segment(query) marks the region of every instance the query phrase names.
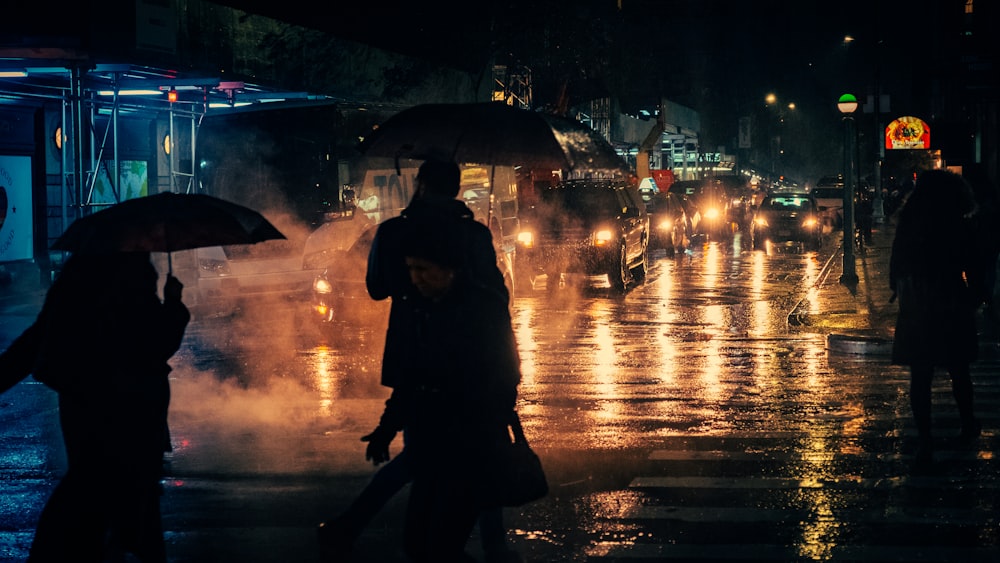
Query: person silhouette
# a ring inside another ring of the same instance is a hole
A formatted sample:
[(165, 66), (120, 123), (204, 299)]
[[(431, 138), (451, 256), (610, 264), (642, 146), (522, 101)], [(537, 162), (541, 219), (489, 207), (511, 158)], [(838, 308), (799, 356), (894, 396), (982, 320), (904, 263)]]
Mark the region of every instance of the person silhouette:
[(965, 167), (962, 175), (971, 186), (975, 199), (977, 209), (975, 215), (976, 234), (975, 238), (976, 252), (975, 268), (968, 273), (969, 284), (984, 308), (987, 318), (996, 324), (1000, 318), (993, 302), (996, 289), (998, 258), (1000, 258), (1000, 203), (995, 183), (991, 181), (983, 164), (974, 163)]
[[(435, 231), (448, 224), (456, 231), (449, 250), (462, 256), (463, 271), (509, 305), (509, 293), (499, 269), (490, 231), (485, 225), (474, 220), (472, 211), (462, 202), (456, 199), (460, 188), (460, 169), (455, 163), (430, 159), (422, 164), (419, 170), (413, 199), (399, 217), (388, 219), (379, 225), (369, 257), (366, 282), (370, 296), (377, 300), (392, 298), (382, 368), (382, 384), (393, 389), (408, 379), (411, 369), (406, 358), (415, 345), (413, 306), (423, 298), (413, 283), (405, 259), (405, 250), (419, 231)], [(380, 427), (360, 439), (369, 443), (365, 457), (376, 465), (388, 462), (379, 469), (359, 496), (339, 515), (320, 524), (317, 529), (323, 561), (347, 561), (361, 532), (385, 503), (413, 479), (414, 474), (406, 446), (393, 458), (389, 453), (389, 445), (397, 433)], [(483, 550), (489, 563), (513, 563), (522, 560), (518, 554), (508, 548), (501, 508), (490, 508), (479, 515), (479, 526)]]
[(143, 563), (166, 563), (160, 509), (163, 452), (171, 450), (167, 418), (170, 396), (168, 359), (179, 349), (191, 314), (181, 300), (183, 286), (173, 275), (167, 275), (162, 302), (157, 293), (158, 273), (146, 252), (102, 254), (73, 254), (49, 290), (35, 322), (0, 356), (0, 369), (6, 370), (3, 390), (29, 374), (57, 392), (60, 423), (66, 455), (66, 470), (41, 512), (29, 554), (28, 563), (120, 561), (129, 553)]
[(890, 259), (890, 287), (900, 299), (891, 356), (892, 363), (910, 366), (910, 404), (919, 439), (916, 461), (919, 466), (925, 466), (933, 461), (931, 401), (932, 379), (936, 367), (944, 367), (948, 371), (961, 422), (960, 441), (969, 442), (981, 435), (981, 425), (974, 413), (974, 393), (969, 366), (978, 357), (978, 340), (975, 313), (978, 304), (975, 292), (967, 283), (967, 274), (975, 268), (974, 224), (971, 218), (975, 205), (970, 187), (962, 177), (944, 170), (931, 170), (921, 173), (912, 191), (900, 211)]
[[(416, 562), (465, 561), (464, 547), (484, 504), (479, 501), (485, 470), (495, 445), (507, 439), (507, 422), (515, 404), (521, 369), (506, 298), (494, 289), (480, 283), (463, 268), (462, 253), (455, 242), (461, 231), (454, 220), (451, 225), (413, 223), (405, 258), (413, 284), (421, 297), (411, 305), (414, 343), (405, 353), (412, 372), (394, 388), (374, 433), (404, 431), (406, 459), (413, 476), (404, 525), (404, 550)], [(370, 440), (376, 452), (385, 450), (388, 443)]]

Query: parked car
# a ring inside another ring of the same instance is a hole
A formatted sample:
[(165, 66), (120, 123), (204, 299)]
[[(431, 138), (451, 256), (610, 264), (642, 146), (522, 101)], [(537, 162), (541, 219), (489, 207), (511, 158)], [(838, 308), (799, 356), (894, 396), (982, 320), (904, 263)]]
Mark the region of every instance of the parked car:
[(801, 242), (810, 250), (818, 250), (822, 242), (822, 226), (816, 199), (808, 193), (779, 192), (766, 196), (757, 209), (751, 227), (752, 247), (756, 250), (764, 249), (767, 241), (774, 243)]
[(679, 251), (683, 252), (690, 245), (691, 227), (683, 200), (675, 193), (658, 191), (654, 192), (640, 192), (645, 203), (650, 225), (650, 234), (649, 249), (664, 249), (670, 257)]
[(820, 178), (810, 192), (815, 198), (819, 207), (819, 211), (825, 224), (834, 227), (839, 227), (843, 221), (843, 202), (845, 186), (843, 175), (831, 175)]
[(530, 216), (523, 216), (518, 238), (515, 279), (525, 288), (539, 275), (547, 275), (547, 286), (552, 289), (562, 273), (606, 274), (612, 287), (623, 292), (632, 281), (644, 281), (648, 265), (649, 219), (637, 187), (621, 179), (566, 180), (539, 191), (537, 203)]
[(272, 215), (268, 217), (287, 238), (262, 242), (250, 245), (243, 244), (205, 247), (175, 252), (172, 257), (173, 271), (185, 286), (185, 301), (196, 318), (227, 317), (284, 304), (293, 306), (308, 295), (311, 282), (316, 272), (306, 269), (303, 264), (303, 249), (309, 232), (308, 227), (284, 215)]
[(674, 182), (671, 186), (669, 191), (686, 197), (689, 203), (689, 218), (695, 212), (698, 216), (698, 220), (693, 222), (693, 236), (699, 236), (711, 239), (725, 238), (731, 236), (733, 232), (730, 217), (730, 198), (723, 186), (712, 179), (686, 180)]
[(322, 323), (350, 320), (367, 320), (366, 315), (388, 315), (387, 301), (374, 301), (369, 297), (365, 284), (368, 255), (378, 226), (359, 213), (353, 219), (330, 222), (317, 229), (306, 243), (305, 265), (316, 273), (312, 280), (310, 304), (313, 318)]

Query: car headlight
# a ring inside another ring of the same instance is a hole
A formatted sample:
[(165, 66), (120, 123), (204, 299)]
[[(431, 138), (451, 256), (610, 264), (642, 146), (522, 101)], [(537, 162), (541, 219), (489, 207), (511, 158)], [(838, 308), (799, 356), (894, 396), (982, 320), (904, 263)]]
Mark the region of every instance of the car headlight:
[(523, 230), (518, 233), (516, 238), (517, 244), (525, 248), (532, 248), (535, 244), (535, 238), (534, 234), (530, 231)]
[(663, 219), (657, 226), (658, 230), (668, 231), (672, 229), (672, 219)]
[(313, 292), (320, 294), (328, 294), (332, 293), (333, 289), (332, 285), (326, 277), (316, 277), (313, 282)]
[(814, 217), (809, 217), (804, 220), (802, 224), (803, 228), (808, 229), (814, 229), (818, 224), (818, 220)]
[(593, 242), (594, 246), (603, 247), (609, 245), (615, 238), (613, 231), (609, 229), (599, 229), (593, 233)]
[(717, 208), (712, 207), (712, 208), (707, 208), (703, 216), (707, 219), (714, 219), (718, 218), (720, 214)]
[(754, 223), (759, 227), (765, 227), (769, 226), (769, 224), (766, 218), (762, 217), (757, 217), (754, 219)]

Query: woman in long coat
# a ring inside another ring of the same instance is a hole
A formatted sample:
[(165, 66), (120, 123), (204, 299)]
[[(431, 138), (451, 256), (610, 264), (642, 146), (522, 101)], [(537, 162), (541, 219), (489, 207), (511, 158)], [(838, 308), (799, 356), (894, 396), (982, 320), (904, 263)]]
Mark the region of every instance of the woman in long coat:
[(900, 302), (892, 353), (892, 363), (909, 366), (911, 374), (910, 399), (912, 412), (919, 437), (918, 463), (931, 462), (933, 453), (931, 403), (931, 388), (935, 367), (946, 368), (951, 378), (953, 394), (961, 417), (961, 440), (970, 441), (979, 436), (982, 427), (974, 415), (972, 385), (969, 366), (977, 358), (978, 343), (975, 313), (978, 302), (967, 281), (969, 272), (974, 263), (975, 234), (972, 216), (976, 208), (970, 187), (961, 176), (942, 170), (930, 170), (922, 173), (900, 213), (890, 261), (890, 283)]

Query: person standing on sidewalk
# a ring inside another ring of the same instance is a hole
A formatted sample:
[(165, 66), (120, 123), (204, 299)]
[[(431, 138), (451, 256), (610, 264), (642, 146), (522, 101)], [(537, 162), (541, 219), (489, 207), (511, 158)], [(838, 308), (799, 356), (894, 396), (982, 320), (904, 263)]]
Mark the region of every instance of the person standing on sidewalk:
[(946, 368), (951, 378), (953, 394), (961, 417), (961, 441), (968, 443), (979, 436), (982, 427), (974, 414), (970, 364), (978, 357), (978, 341), (975, 312), (978, 305), (975, 293), (968, 285), (967, 274), (975, 265), (975, 231), (972, 219), (975, 204), (970, 186), (961, 176), (942, 170), (928, 170), (920, 175), (910, 196), (900, 211), (890, 259), (890, 286), (900, 301), (892, 352), (892, 363), (910, 366), (910, 400), (912, 413), (919, 437), (919, 446), (916, 457), (917, 465), (925, 465), (933, 461), (931, 398), (932, 383), (935, 367)]

